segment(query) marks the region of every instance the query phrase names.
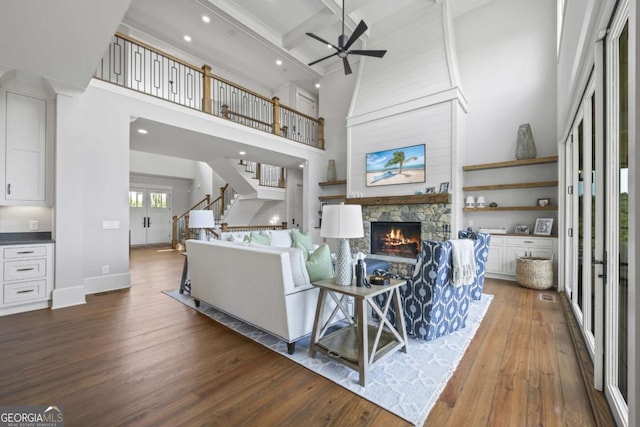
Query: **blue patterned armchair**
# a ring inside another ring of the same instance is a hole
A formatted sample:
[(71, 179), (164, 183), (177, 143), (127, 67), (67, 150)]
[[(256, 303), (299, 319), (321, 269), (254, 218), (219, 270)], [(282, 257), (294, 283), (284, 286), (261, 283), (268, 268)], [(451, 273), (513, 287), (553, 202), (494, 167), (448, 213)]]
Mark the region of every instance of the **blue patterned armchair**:
[[(401, 288), (407, 332), (411, 336), (432, 340), (456, 331), (465, 327), (470, 303), (471, 285), (454, 286), (451, 281), (452, 275), (452, 264), (451, 260), (452, 244), (447, 241), (433, 241), (427, 240), (422, 242), (422, 247), (417, 259), (417, 263), (414, 270), (413, 277), (407, 279), (407, 284)], [(380, 305), (384, 305), (386, 297), (378, 296), (375, 301)], [(395, 313), (390, 311), (390, 321), (395, 324)]]
[(462, 230), (458, 232), (458, 239), (464, 239), (468, 238), (474, 240), (474, 254), (476, 266), (476, 276), (471, 286), (471, 296), (472, 300), (480, 300), (482, 295), (486, 269), (486, 264), (491, 238), (491, 234)]

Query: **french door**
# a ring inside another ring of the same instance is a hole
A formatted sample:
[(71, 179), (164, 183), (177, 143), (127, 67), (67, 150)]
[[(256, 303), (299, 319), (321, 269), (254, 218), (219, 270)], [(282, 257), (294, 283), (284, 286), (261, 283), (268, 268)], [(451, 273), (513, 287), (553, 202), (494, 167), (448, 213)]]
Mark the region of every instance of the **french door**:
[(629, 83), (628, 62), (629, 6), (627, 0), (622, 0), (618, 5), (605, 41), (596, 42), (594, 69), (579, 108), (565, 147), (565, 177), (567, 187), (565, 220), (567, 224), (565, 287), (574, 314), (579, 323), (594, 365), (594, 387), (603, 390), (618, 425), (627, 426), (629, 387), (628, 344), (629, 322), (628, 296), (629, 282), (628, 270), (629, 202), (628, 124), (629, 120), (628, 97)]
[(567, 192), (565, 220), (570, 227), (566, 241), (568, 259), (572, 259), (565, 271), (565, 287), (575, 316), (580, 326), (595, 369), (596, 388), (602, 389), (603, 365), (603, 337), (604, 253), (604, 161), (603, 120), (603, 107), (602, 93), (595, 82), (601, 81), (601, 67), (596, 66), (593, 72), (565, 148)]
[(165, 189), (131, 187), (129, 193), (131, 245), (138, 245), (167, 243), (171, 243), (171, 190)]
[(628, 339), (629, 327), (628, 293), (629, 285), (628, 266), (629, 206), (628, 202), (629, 190), (628, 134), (629, 112), (628, 104), (629, 92), (629, 0), (624, 0), (619, 3), (606, 39), (606, 89), (607, 93), (606, 116), (607, 129), (606, 134), (606, 209), (607, 213), (605, 241), (607, 256), (606, 268), (607, 284), (605, 290), (605, 360), (604, 391), (618, 425), (628, 425)]

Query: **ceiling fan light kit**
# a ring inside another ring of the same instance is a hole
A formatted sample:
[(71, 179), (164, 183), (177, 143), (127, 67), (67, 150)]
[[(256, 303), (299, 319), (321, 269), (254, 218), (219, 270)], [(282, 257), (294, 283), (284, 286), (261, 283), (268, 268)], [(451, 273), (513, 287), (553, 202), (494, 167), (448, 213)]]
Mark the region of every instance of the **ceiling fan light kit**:
[(345, 26), (345, 15), (344, 0), (343, 0), (342, 15), (342, 33), (338, 38), (338, 46), (336, 46), (331, 43), (312, 33), (306, 33), (308, 36), (313, 38), (334, 49), (336, 52), (319, 59), (308, 64), (310, 66), (314, 65), (320, 62), (335, 56), (342, 58), (345, 75), (351, 74), (352, 72), (348, 59), (348, 55), (351, 54), (381, 58), (386, 54), (386, 50), (350, 50), (350, 48), (357, 40), (368, 28), (365, 22), (361, 20), (350, 37), (347, 37), (344, 30)]

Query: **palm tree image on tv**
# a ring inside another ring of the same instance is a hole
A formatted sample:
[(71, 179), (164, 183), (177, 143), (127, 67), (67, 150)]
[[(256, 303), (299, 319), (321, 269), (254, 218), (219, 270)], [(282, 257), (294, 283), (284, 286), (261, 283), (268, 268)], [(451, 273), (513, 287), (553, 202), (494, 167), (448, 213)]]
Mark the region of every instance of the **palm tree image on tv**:
[(400, 175), (402, 172), (403, 164), (406, 162), (404, 161), (409, 162), (413, 160), (417, 160), (419, 158), (415, 156), (408, 158), (406, 158), (405, 153), (402, 151), (395, 151), (392, 158), (385, 165), (385, 167), (391, 166), (397, 164), (399, 164), (399, 171)]
[(419, 145), (406, 147), (371, 153), (368, 153), (366, 157), (366, 186), (372, 186), (399, 184), (418, 183), (425, 182), (425, 145)]

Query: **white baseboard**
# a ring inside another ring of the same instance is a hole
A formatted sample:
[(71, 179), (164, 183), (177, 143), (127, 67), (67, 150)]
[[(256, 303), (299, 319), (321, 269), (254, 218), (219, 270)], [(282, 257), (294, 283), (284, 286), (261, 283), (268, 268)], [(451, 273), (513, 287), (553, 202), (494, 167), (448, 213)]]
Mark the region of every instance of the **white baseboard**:
[(84, 280), (84, 294), (92, 294), (128, 288), (130, 287), (131, 279), (130, 273), (121, 273), (123, 274), (104, 275), (86, 278)]
[(21, 304), (14, 306), (10, 306), (0, 309), (0, 316), (36, 310), (49, 308), (49, 301), (42, 301), (37, 303), (25, 304)]
[(74, 286), (70, 287), (58, 288), (54, 289), (52, 295), (52, 304), (51, 308), (55, 309), (78, 305), (86, 304), (84, 286)]

